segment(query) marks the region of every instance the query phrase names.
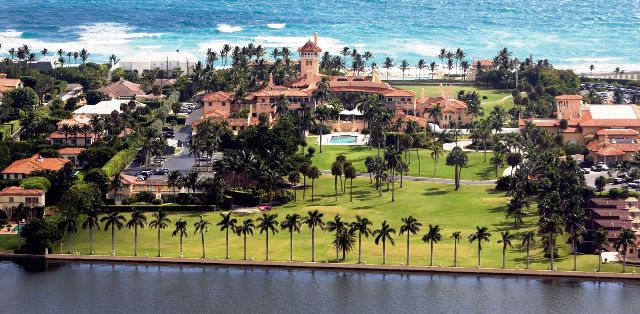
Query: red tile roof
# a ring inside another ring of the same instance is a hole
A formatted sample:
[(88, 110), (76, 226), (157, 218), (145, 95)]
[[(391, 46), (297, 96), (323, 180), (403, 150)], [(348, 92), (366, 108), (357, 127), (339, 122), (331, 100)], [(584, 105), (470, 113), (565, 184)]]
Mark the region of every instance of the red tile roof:
[(27, 189), (17, 186), (9, 186), (11, 187), (7, 187), (0, 191), (0, 195), (5, 196), (41, 196), (45, 194), (45, 191), (37, 189)]
[(41, 158), (38, 154), (32, 155), (32, 157), (15, 161), (7, 167), (1, 172), (4, 174), (24, 174), (28, 175), (35, 171), (48, 170), (54, 171), (58, 171), (62, 169), (69, 161), (69, 160), (62, 158)]
[(58, 150), (58, 153), (61, 155), (78, 155), (84, 151), (85, 149), (86, 148), (78, 147), (66, 147)]
[(297, 52), (313, 52), (317, 53), (322, 52), (322, 49), (320, 48), (310, 40), (308, 40), (302, 47), (298, 48)]
[(145, 95), (146, 93), (141, 89), (140, 85), (132, 82), (121, 79), (118, 81), (107, 86), (99, 88), (98, 90), (109, 96), (113, 98), (128, 97), (132, 97), (140, 95)]
[[(81, 139), (85, 138), (85, 133), (83, 132), (78, 132), (75, 134), (65, 134), (59, 131), (53, 131), (48, 137), (48, 139), (62, 139), (69, 138), (67, 139), (81, 138)], [(95, 138), (96, 136), (93, 132), (89, 132), (86, 134), (86, 138)]]
[(202, 100), (208, 102), (213, 101), (224, 101), (229, 100), (232, 98), (233, 94), (228, 92), (220, 91), (216, 92), (205, 95)]
[(138, 180), (133, 176), (122, 174), (121, 173), (120, 179), (121, 177), (121, 182), (124, 184), (129, 184), (141, 186), (168, 186), (168, 181), (164, 179), (156, 179)]
[(599, 136), (629, 136), (640, 135), (640, 132), (637, 131), (632, 129), (601, 129), (595, 132)]
[(6, 74), (2, 73), (1, 72), (0, 79), (0, 92), (6, 92), (13, 89), (18, 88), (22, 86), (22, 83), (20, 79), (16, 79), (6, 78)]

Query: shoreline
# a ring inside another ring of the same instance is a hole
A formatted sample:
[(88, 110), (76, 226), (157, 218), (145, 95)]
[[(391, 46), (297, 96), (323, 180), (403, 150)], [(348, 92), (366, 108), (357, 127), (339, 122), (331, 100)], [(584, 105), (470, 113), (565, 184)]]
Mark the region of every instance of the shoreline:
[(274, 261), (207, 259), (161, 257), (135, 257), (117, 256), (83, 255), (52, 254), (46, 255), (17, 254), (0, 254), (0, 260), (25, 261), (79, 262), (83, 263), (100, 262), (130, 264), (183, 265), (198, 266), (254, 267), (267, 269), (271, 268), (301, 270), (348, 271), (379, 272), (387, 272), (405, 274), (439, 274), (462, 275), (479, 275), (523, 277), (570, 278), (590, 280), (640, 280), (640, 274), (629, 273), (583, 272), (511, 269), (440, 267), (393, 265), (322, 263)]

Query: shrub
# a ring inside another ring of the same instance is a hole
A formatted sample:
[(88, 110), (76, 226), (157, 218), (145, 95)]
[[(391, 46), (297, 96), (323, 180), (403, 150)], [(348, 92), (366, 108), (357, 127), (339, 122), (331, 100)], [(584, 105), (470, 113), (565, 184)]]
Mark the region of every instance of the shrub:
[(51, 188), (51, 183), (47, 178), (39, 176), (33, 176), (22, 180), (20, 183), (20, 187), (27, 189), (37, 189), (42, 190), (46, 192), (47, 191)]
[(168, 212), (200, 211), (214, 211), (217, 209), (215, 205), (153, 205), (149, 204), (141, 205), (121, 205), (106, 205), (101, 208), (106, 211), (116, 210), (122, 212), (131, 212), (135, 210), (139, 210), (145, 212), (155, 212), (161, 209)]
[(138, 193), (135, 198), (137, 202), (141, 202), (150, 203), (155, 199), (155, 195), (152, 192), (148, 191), (142, 191)]
[(255, 206), (259, 205), (260, 201), (259, 196), (254, 193), (246, 191), (230, 190), (225, 191), (225, 195), (232, 197), (233, 204), (243, 206)]
[(109, 177), (112, 177), (118, 174), (125, 169), (128, 164), (133, 161), (137, 153), (137, 148), (133, 147), (129, 147), (131, 148), (125, 149), (120, 151), (111, 158), (102, 168)]
[[(320, 125), (318, 124), (316, 125), (311, 125), (311, 127), (309, 129), (309, 133), (312, 134), (319, 135)], [(328, 134), (329, 134), (332, 132), (330, 128), (326, 125), (323, 125), (322, 132), (323, 135)]]
[(512, 183), (512, 177), (509, 175), (507, 175), (499, 178), (496, 183), (496, 190), (503, 191), (508, 191)]
[(233, 197), (232, 197), (228, 195), (223, 195), (221, 203), (219, 204), (219, 208), (222, 209), (231, 209), (233, 204)]
[(32, 252), (38, 254), (43, 254), (46, 247), (49, 248), (56, 242), (61, 239), (61, 235), (57, 227), (55, 222), (50, 219), (44, 218), (40, 218), (38, 219), (34, 219), (28, 222), (22, 229), (21, 234), (26, 239), (27, 248)]
[(122, 205), (128, 205), (133, 204), (135, 203), (135, 199), (131, 197), (124, 197), (122, 201)]
[(152, 205), (161, 205), (163, 201), (161, 200), (163, 199), (156, 199), (158, 198), (154, 199), (151, 202)]

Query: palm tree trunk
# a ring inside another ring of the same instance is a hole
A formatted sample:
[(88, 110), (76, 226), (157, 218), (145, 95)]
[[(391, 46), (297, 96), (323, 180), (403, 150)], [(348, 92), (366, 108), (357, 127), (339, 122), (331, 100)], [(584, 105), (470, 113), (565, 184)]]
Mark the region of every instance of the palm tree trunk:
[(421, 171), (421, 164), (420, 159), (419, 148), (416, 148), (416, 152), (418, 163), (418, 172), (420, 175)]
[(572, 237), (572, 244), (573, 262), (573, 271), (576, 271), (577, 269), (577, 263), (576, 259), (577, 259), (575, 240), (575, 233)]
[(503, 269), (506, 268), (506, 246), (503, 246), (502, 255), (502, 267)]
[(269, 244), (269, 234), (267, 230), (266, 237), (266, 259), (268, 262), (269, 258), (269, 248), (268, 250)]
[(601, 270), (601, 250), (598, 250), (598, 272), (602, 271)]
[(312, 257), (311, 262), (315, 262), (315, 226), (312, 226)]
[(225, 259), (229, 259), (229, 243), (228, 239), (229, 231), (229, 227), (227, 227), (226, 232), (226, 255)]
[[(336, 254), (336, 262), (338, 263), (340, 262), (339, 255), (339, 248), (337, 244), (337, 242), (335, 246)], [(336, 241), (338, 237), (337, 238), (337, 233), (336, 236)]]
[(481, 266), (481, 247), (480, 240), (477, 241), (479, 241), (478, 244), (478, 250), (477, 263), (477, 267), (480, 268)]
[(337, 176), (334, 176), (334, 184), (335, 198), (336, 203), (337, 201), (337, 196), (338, 192), (337, 187)]
[(529, 243), (528, 245), (527, 243), (526, 250), (526, 269), (529, 269), (530, 257)]
[(181, 233), (180, 238), (180, 258), (183, 258), (183, 237)]
[(204, 234), (205, 233), (201, 232), (201, 236), (202, 248), (202, 258), (205, 258), (206, 256), (205, 251), (205, 247)]
[(407, 254), (406, 259), (407, 263), (405, 264), (409, 265), (410, 263), (410, 249), (409, 244), (410, 246), (409, 241), (409, 232), (407, 232), (407, 249), (406, 256)]
[(322, 153), (322, 138), (323, 124), (323, 120), (321, 120), (319, 134), (319, 152)]
[(306, 189), (306, 175), (303, 175), (303, 192), (302, 197), (303, 201), (305, 199)]
[(137, 256), (137, 224), (134, 229), (134, 256)]
[(554, 248), (553, 233), (550, 233), (549, 239), (550, 255), (550, 270), (554, 270)]
[(433, 241), (430, 241), (430, 266), (433, 266)]
[(292, 236), (293, 232), (291, 229), (290, 236), (290, 256), (289, 261), (293, 261), (292, 254), (293, 247), (292, 244)]
[(358, 264), (362, 263), (361, 262), (361, 232), (359, 232), (358, 235)]
[(351, 177), (350, 182), (350, 202), (352, 202), (353, 198), (352, 199), (353, 184), (353, 180)]
[(383, 237), (383, 263), (382, 263), (383, 265), (386, 264), (386, 243)]
[(391, 180), (392, 190), (392, 202), (395, 202), (395, 169), (392, 169), (392, 176)]
[(158, 227), (157, 235), (158, 247), (158, 255), (156, 256), (161, 257), (161, 253), (160, 236), (160, 227)]
[(246, 260), (246, 232), (243, 237), (243, 260)]
[(313, 203), (314, 199), (314, 179), (312, 179), (312, 196), (311, 200)]
[(111, 228), (112, 238), (112, 249), (111, 256), (115, 256), (115, 232), (113, 224)]
[(456, 267), (458, 266), (457, 263), (457, 240), (454, 239), (454, 265), (452, 266)]
[(623, 256), (623, 267), (622, 271), (623, 273), (626, 272), (626, 248), (625, 248)]
[(93, 238), (92, 227), (89, 228), (90, 245), (90, 255), (93, 255), (93, 248), (92, 250)]

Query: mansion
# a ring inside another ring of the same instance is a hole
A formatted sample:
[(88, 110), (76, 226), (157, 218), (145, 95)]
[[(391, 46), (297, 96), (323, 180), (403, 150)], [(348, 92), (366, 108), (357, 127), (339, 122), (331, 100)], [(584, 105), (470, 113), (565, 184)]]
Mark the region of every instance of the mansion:
[[(277, 116), (274, 105), (280, 95), (288, 98), (290, 109), (295, 110), (304, 107), (313, 108), (317, 105), (314, 99), (313, 94), (324, 75), (320, 73), (319, 60), (322, 50), (318, 45), (318, 37), (315, 33), (313, 40), (309, 40), (301, 47), (296, 50), (299, 54), (300, 74), (296, 79), (283, 85), (275, 85), (271, 76), (266, 85), (259, 90), (248, 94), (242, 102), (235, 101), (233, 93), (220, 91), (207, 94), (202, 98), (203, 110), (202, 119), (194, 121), (194, 127), (206, 119), (221, 121), (225, 120), (233, 131), (239, 131), (250, 125), (258, 125), (258, 117), (263, 114), (268, 116), (271, 123)], [(337, 96), (355, 93), (366, 95), (376, 95), (387, 108), (402, 116), (410, 116), (422, 126), (430, 119), (427, 110), (438, 103), (443, 109), (443, 117), (440, 122), (442, 126), (448, 126), (451, 121), (470, 121), (469, 117), (464, 115), (465, 103), (452, 98), (452, 94), (442, 91), (439, 97), (423, 97), (416, 100), (416, 92), (392, 87), (380, 79), (375, 68), (371, 68), (371, 75), (365, 76), (354, 75), (332, 76), (328, 80), (330, 92)], [(361, 115), (356, 108), (347, 108), (340, 115), (346, 114), (343, 120), (328, 121), (327, 125), (334, 131), (361, 131), (364, 126), (364, 122), (355, 117)], [(238, 117), (237, 113), (249, 110), (246, 118)]]
[(555, 98), (557, 109), (556, 118), (548, 119), (528, 119), (519, 121), (519, 127), (523, 128), (528, 121), (552, 133), (562, 133), (566, 142), (585, 145), (596, 162), (603, 162), (612, 164), (624, 160), (632, 160), (634, 155), (640, 148), (640, 107), (636, 105), (619, 104), (613, 105), (594, 105), (584, 104), (581, 95), (562, 95)]

